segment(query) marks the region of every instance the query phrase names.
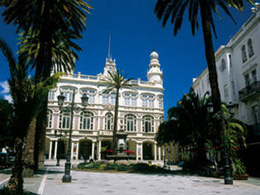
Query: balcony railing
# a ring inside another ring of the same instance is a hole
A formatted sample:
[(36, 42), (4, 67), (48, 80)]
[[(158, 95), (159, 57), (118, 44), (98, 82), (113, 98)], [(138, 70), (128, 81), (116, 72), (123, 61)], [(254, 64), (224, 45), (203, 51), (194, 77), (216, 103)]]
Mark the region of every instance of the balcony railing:
[(239, 91), (239, 99), (242, 101), (246, 101), (251, 98), (257, 96), (260, 91), (260, 81), (255, 81), (257, 82), (254, 82), (246, 86), (246, 87)]

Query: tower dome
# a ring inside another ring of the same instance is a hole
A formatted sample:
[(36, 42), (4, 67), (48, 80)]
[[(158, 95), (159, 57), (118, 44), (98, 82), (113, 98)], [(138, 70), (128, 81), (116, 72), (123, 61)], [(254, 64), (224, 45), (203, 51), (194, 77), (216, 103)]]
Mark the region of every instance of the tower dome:
[(154, 50), (150, 55), (150, 59), (158, 59), (159, 57), (158, 53)]

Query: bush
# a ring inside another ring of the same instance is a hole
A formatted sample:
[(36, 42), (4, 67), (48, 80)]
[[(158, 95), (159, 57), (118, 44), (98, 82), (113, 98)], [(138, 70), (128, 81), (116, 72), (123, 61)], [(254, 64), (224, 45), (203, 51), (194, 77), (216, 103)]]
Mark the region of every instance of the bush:
[(116, 170), (118, 166), (117, 164), (112, 164), (108, 163), (105, 168), (105, 170)]
[(233, 173), (235, 175), (242, 175), (246, 174), (246, 168), (243, 162), (239, 159), (235, 159), (233, 165), (232, 163)]
[(129, 167), (128, 166), (124, 164), (121, 164), (117, 166), (117, 171), (125, 171), (129, 170)]

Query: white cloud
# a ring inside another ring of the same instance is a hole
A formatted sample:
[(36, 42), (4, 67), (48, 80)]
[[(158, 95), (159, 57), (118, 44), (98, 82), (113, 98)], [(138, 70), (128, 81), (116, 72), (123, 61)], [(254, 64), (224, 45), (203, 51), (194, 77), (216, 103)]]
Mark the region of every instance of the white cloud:
[(10, 96), (12, 95), (4, 95), (4, 99), (8, 101), (10, 103), (14, 102), (13, 101), (12, 97)]
[(7, 81), (3, 81), (5, 82), (0, 82), (0, 86), (2, 89), (3, 90), (0, 89), (1, 90), (0, 93), (3, 94), (9, 93), (9, 86)]

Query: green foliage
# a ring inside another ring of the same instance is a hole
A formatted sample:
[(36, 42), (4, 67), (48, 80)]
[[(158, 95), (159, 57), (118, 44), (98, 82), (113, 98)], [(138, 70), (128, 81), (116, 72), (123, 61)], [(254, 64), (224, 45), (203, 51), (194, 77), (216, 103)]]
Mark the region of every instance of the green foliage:
[(125, 171), (129, 170), (129, 166), (128, 166), (124, 164), (119, 164), (116, 168), (117, 171)]
[[(234, 0), (224, 1), (226, 0), (219, 1), (211, 0), (206, 2), (199, 0), (186, 1), (182, 0), (158, 0), (155, 8), (155, 12), (157, 16), (162, 22), (164, 27), (169, 19), (174, 26), (173, 31), (175, 36), (181, 27), (184, 13), (188, 9), (188, 16), (191, 26), (192, 34), (195, 34), (195, 30), (199, 28), (199, 16), (201, 12), (200, 10), (203, 9), (203, 11), (207, 13), (207, 19), (215, 35), (216, 35), (213, 13), (214, 13), (221, 19), (218, 7), (219, 7), (235, 22), (228, 8), (229, 7), (233, 7), (241, 11), (244, 9), (243, 0)], [(252, 4), (255, 2), (252, 0), (246, 0)]]
[(172, 141), (182, 146), (196, 145), (201, 140), (204, 142), (211, 137), (216, 137), (215, 131), (208, 128), (210, 121), (209, 114), (207, 110), (207, 105), (210, 99), (205, 97), (200, 99), (193, 89), (191, 88), (189, 93), (184, 95), (179, 104), (175, 107), (168, 109), (168, 120), (162, 123), (159, 127), (158, 135), (157, 137), (157, 141), (159, 144), (168, 143)]
[(117, 170), (118, 166), (118, 164), (112, 164), (108, 163), (105, 168), (105, 170)]
[(165, 172), (165, 170), (159, 166), (149, 164), (145, 163), (130, 164), (112, 163), (102, 163), (96, 162), (98, 163), (93, 162), (91, 163), (80, 163), (77, 167), (80, 169), (96, 170), (103, 171), (107, 171), (111, 170), (118, 171), (128, 171), (140, 173), (161, 173)]
[(242, 175), (246, 174), (246, 168), (243, 162), (239, 159), (235, 159), (233, 163), (232, 162), (233, 174), (236, 175)]

